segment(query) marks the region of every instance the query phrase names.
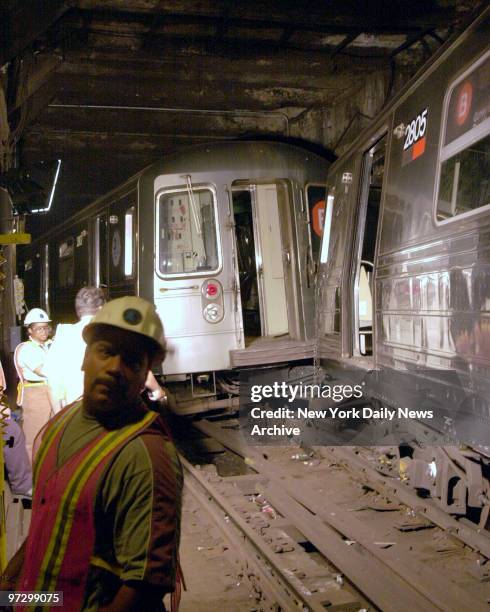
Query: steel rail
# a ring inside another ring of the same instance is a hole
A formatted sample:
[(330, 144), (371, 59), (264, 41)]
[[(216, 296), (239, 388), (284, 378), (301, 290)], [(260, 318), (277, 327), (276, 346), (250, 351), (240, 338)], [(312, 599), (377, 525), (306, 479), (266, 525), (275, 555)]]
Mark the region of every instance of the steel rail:
[[(383, 549), (375, 545), (366, 533), (365, 527), (361, 521), (350, 515), (346, 516), (342, 508), (324, 496), (320, 498), (319, 494), (312, 491), (301, 482), (285, 476), (280, 482), (290, 496), (324, 522), (350, 540), (361, 546), (386, 567), (386, 571), (395, 572), (416, 591), (439, 610), (459, 612), (464, 609), (470, 609), (474, 612), (488, 610), (487, 604), (476, 598), (470, 593), (464, 591), (457, 585), (446, 580), (429, 566), (422, 566), (417, 559), (400, 557), (400, 549)], [(258, 487), (274, 507), (275, 496), (271, 498), (263, 484)], [(271, 470), (264, 470), (261, 463), (259, 467), (261, 474), (272, 476)], [(297, 527), (304, 532), (303, 525)], [(403, 553), (411, 555), (406, 549)], [(349, 552), (356, 549), (351, 547)]]
[(444, 608), (436, 606), (421, 594), (401, 576), (382, 566), (378, 559), (363, 548), (347, 547), (341, 535), (328, 525), (319, 517), (310, 512), (276, 484), (258, 487), (266, 497), (268, 501), (297, 527), (329, 561), (335, 565), (366, 597), (382, 610), (396, 610), (396, 612), (412, 612), (416, 610), (422, 612), (433, 612)]
[[(290, 481), (287, 476), (267, 464), (258, 451), (248, 448), (246, 454), (250, 466), (260, 474), (269, 478), (272, 483), (266, 486), (261, 485), (257, 487), (277, 509), (297, 527), (331, 563), (337, 567), (363, 594), (379, 608), (384, 610), (393, 609), (393, 602), (397, 602), (397, 612), (407, 612), (415, 610), (427, 611), (444, 610), (443, 606), (437, 606), (419, 591), (402, 573), (397, 573), (391, 568), (386, 566), (369, 550), (356, 547), (347, 547), (338, 529), (324, 521), (323, 517), (317, 516), (308, 509), (310, 504), (296, 498), (296, 493), (301, 484), (296, 480)], [(217, 425), (200, 422), (199, 428), (236, 452), (245, 453), (236, 432), (229, 432), (224, 436)], [(272, 482), (279, 482), (282, 489)]]
[[(185, 458), (181, 457), (181, 461), (185, 471), (184, 485), (198, 501), (201, 506), (208, 512), (216, 525), (236, 551), (246, 549), (247, 563), (254, 568), (254, 572), (259, 576), (261, 585), (267, 589), (269, 597), (285, 611), (299, 609), (299, 602), (312, 612), (325, 612), (325, 607), (319, 602), (317, 598), (302, 592), (292, 582), (276, 559), (277, 555), (267, 543), (250, 527), (237, 511), (232, 508), (230, 502), (211, 485), (200, 471), (195, 469)], [(233, 533), (228, 524), (224, 522), (224, 515), (230, 519), (239, 534)], [(217, 516), (216, 505), (221, 511)], [(325, 593), (325, 599), (328, 599), (328, 593)], [(201, 492), (196, 483), (201, 487)]]
[[(274, 505), (277, 501), (280, 511), (291, 512), (290, 508), (296, 503), (301, 504), (296, 507), (295, 519), (304, 518), (300, 525), (296, 525), (312, 542), (334, 564), (341, 569), (370, 600), (379, 605), (376, 597), (374, 580), (363, 587), (362, 571), (355, 577), (353, 573), (360, 569), (347, 566), (342, 554), (336, 559), (336, 550), (324, 550), (322, 546), (328, 534), (324, 533), (320, 540), (318, 527), (311, 531), (309, 522), (320, 520), (321, 527), (326, 527), (325, 523), (332, 529), (357, 542), (372, 556), (374, 562), (384, 565), (386, 569), (377, 566), (378, 578), (386, 582), (383, 572), (390, 571), (405, 581), (405, 588), (423, 597), (426, 606), (418, 609), (460, 610), (470, 605), (473, 610), (488, 609), (485, 603), (474, 598), (455, 584), (441, 582), (436, 573), (429, 566), (423, 575), (414, 561), (401, 560), (388, 551), (379, 549), (366, 539), (361, 522), (351, 517), (346, 522), (340, 507), (310, 490), (306, 491), (302, 483), (289, 477), (272, 466), (263, 458), (263, 454), (251, 448), (246, 448), (236, 431), (223, 432), (217, 425), (207, 422), (195, 423), (199, 430), (213, 437), (236, 453), (248, 458), (250, 465), (260, 474), (280, 483), (287, 492), (286, 498), (284, 491), (279, 491), (271, 485), (257, 487), (266, 495), (274, 493), (273, 497), (268, 499)], [(445, 518), (457, 523), (453, 518), (443, 513)], [(401, 588), (395, 580), (394, 589)], [(309, 510), (311, 514), (305, 513), (304, 507)], [(350, 563), (354, 561), (351, 554)], [(398, 601), (398, 597), (390, 601)], [(422, 500), (417, 497), (419, 504)]]
[[(356, 474), (362, 473), (368, 483), (379, 492), (392, 499), (396, 499), (420, 515), (425, 517), (442, 529), (488, 559), (490, 559), (490, 535), (485, 534), (481, 529), (470, 525), (462, 519), (457, 520), (438, 507), (433, 500), (422, 498), (404, 484), (380, 473), (348, 447), (330, 446), (313, 447), (324, 458), (334, 458)], [(193, 424), (197, 428), (218, 440), (223, 444), (238, 454), (244, 456), (249, 452), (245, 447), (244, 443), (236, 439), (233, 443), (227, 435), (222, 435), (218, 428), (208, 421), (201, 421)]]

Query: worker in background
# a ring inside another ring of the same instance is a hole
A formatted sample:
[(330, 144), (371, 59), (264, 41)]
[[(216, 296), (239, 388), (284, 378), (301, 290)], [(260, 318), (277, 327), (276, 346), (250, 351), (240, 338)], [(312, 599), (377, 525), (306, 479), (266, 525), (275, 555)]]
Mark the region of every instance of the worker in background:
[(37, 434), (54, 413), (45, 371), (44, 370), (50, 344), (51, 320), (45, 311), (39, 308), (33, 308), (27, 314), (24, 320), (24, 325), (27, 329), (29, 339), (16, 347), (14, 355), (14, 361), (19, 380), (17, 404), (22, 407), (23, 428), (25, 436), (28, 455), (32, 459), (33, 442)]
[(7, 481), (13, 495), (28, 496), (32, 495), (32, 472), (30, 460), (26, 448), (24, 434), (21, 427), (10, 417), (5, 420), (5, 425), (3, 430), (4, 444), (3, 450)]
[(13, 495), (28, 496), (32, 495), (32, 470), (30, 461), (26, 450), (24, 433), (19, 425), (11, 416), (11, 412), (7, 403), (6, 388), (6, 381), (2, 364), (0, 361), (0, 387), (1, 403), (0, 407), (1, 413), (1, 427), (3, 435), (3, 445), (4, 463), (6, 475), (6, 479)]
[(4, 517), (5, 539), (2, 543), (4, 547), (2, 554), (6, 554), (6, 560), (10, 559), (18, 549), (25, 537), (25, 530), (28, 526), (28, 510), (32, 493), (32, 470), (30, 460), (27, 453), (23, 431), (17, 422), (12, 419), (8, 399), (5, 394), (6, 388), (6, 382), (1, 361), (0, 363), (0, 426), (2, 439), (0, 444), (2, 456), (0, 462), (2, 466), (4, 481), (7, 486), (2, 490), (2, 496)]
[[(173, 592), (176, 586), (181, 507), (182, 473), (177, 454), (161, 416), (147, 409), (141, 396), (151, 364), (165, 357), (165, 343), (162, 325), (153, 305), (141, 298), (130, 296), (109, 301), (94, 317), (82, 334), (88, 345), (82, 367), (85, 374), (83, 399), (66, 407), (50, 421), (43, 432), (34, 470), (34, 493), (31, 525), (25, 548), (22, 575), (17, 584), (21, 591), (63, 591), (63, 609), (107, 612), (136, 610), (165, 611), (162, 601), (164, 594)], [(20, 564), (21, 552), (12, 560), (6, 573), (10, 579)]]
[[(106, 302), (105, 291), (97, 287), (83, 287), (78, 292), (75, 299), (75, 309), (79, 321), (75, 324), (58, 324), (56, 333), (48, 354), (44, 370), (47, 375), (54, 409), (56, 413), (63, 407), (82, 397), (84, 376), (82, 369), (82, 364), (86, 348), (86, 344), (83, 338), (83, 331), (96, 313)], [(163, 404), (167, 404), (168, 392), (160, 386), (150, 369), (145, 386), (150, 400)]]
[(78, 292), (75, 299), (75, 309), (79, 321), (75, 324), (59, 324), (51, 347), (48, 354), (44, 370), (47, 375), (55, 412), (78, 399), (83, 395), (83, 379), (82, 364), (86, 348), (86, 344), (83, 338), (83, 331), (96, 313), (106, 302), (104, 290), (97, 287), (83, 287)]

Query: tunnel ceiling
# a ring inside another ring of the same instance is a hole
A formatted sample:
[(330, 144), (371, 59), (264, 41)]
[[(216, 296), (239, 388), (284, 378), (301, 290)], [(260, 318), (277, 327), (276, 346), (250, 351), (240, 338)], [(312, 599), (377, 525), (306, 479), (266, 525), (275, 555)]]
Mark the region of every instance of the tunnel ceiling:
[(162, 155), (190, 144), (231, 137), (272, 133), (302, 135), (294, 126), (308, 113), (323, 112), (347, 99), (377, 72), (387, 73), (387, 97), (394, 93), (400, 75), (409, 76), (455, 31), (460, 30), (483, 3), (475, 0), (340, 0), (323, 2), (194, 0), (128, 0), (30, 1), (6, 0), (2, 4), (3, 42), (0, 59), (1, 79), (5, 93), (12, 141), (16, 141), (20, 162), (63, 158), (61, 208), (76, 209)]

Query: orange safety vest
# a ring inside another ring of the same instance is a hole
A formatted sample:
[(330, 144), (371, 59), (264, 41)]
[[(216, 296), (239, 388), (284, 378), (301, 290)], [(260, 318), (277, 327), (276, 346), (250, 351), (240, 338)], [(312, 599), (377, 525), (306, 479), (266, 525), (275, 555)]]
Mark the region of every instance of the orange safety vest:
[[(166, 435), (165, 428), (157, 413), (149, 412), (137, 423), (127, 425), (117, 430), (101, 432), (96, 438), (67, 460), (63, 466), (57, 467), (57, 448), (66, 425), (81, 406), (79, 401), (59, 412), (50, 422), (45, 430), (40, 447), (35, 459), (33, 509), (24, 565), (19, 587), (20, 591), (63, 591), (63, 608), (69, 610), (80, 610), (83, 603), (86, 580), (95, 544), (95, 531), (94, 508), (99, 478), (119, 450), (130, 440), (152, 427)], [(37, 610), (34, 605), (23, 610)], [(44, 611), (51, 608), (44, 606), (38, 609)]]

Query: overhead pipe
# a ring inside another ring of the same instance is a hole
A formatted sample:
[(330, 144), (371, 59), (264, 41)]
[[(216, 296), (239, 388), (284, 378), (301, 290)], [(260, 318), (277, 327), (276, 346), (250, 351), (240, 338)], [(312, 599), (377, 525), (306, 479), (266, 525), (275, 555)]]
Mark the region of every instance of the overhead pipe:
[(84, 104), (74, 104), (52, 103), (47, 106), (50, 108), (73, 108), (103, 110), (129, 110), (153, 112), (160, 112), (203, 115), (207, 115), (220, 116), (224, 115), (248, 117), (261, 116), (265, 117), (276, 116), (284, 122), (285, 128), (285, 134), (288, 138), (290, 135), (289, 117), (283, 111), (255, 111), (234, 109), (234, 110), (191, 109), (187, 108), (161, 107), (134, 106), (114, 105)]

